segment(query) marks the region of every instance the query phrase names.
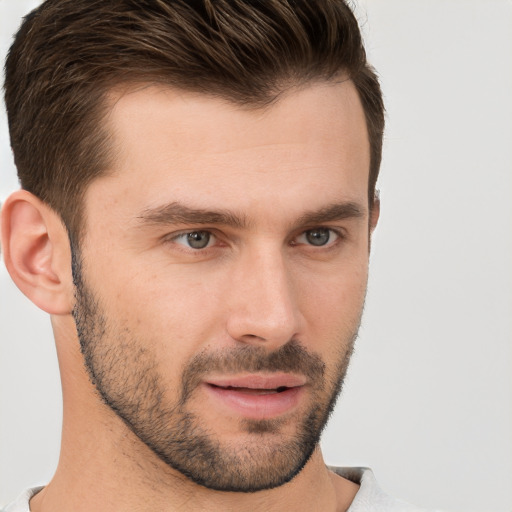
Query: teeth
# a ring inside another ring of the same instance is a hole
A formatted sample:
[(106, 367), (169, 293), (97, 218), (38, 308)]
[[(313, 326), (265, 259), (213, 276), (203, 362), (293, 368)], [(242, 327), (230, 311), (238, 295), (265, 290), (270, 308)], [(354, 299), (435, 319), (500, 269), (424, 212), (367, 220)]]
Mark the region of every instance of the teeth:
[(289, 388), (283, 386), (276, 389), (260, 389), (240, 387), (235, 387), (229, 386), (223, 389), (233, 390), (244, 393), (249, 394), (261, 395), (274, 394), (279, 393)]
[(257, 395), (261, 395), (276, 394), (277, 392), (276, 390), (256, 389), (250, 389), (242, 388), (238, 390), (243, 393)]

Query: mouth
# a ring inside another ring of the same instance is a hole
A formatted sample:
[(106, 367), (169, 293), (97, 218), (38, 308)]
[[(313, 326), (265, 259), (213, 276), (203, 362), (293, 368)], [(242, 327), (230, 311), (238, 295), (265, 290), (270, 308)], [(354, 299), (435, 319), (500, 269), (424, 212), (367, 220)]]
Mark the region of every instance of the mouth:
[(245, 394), (252, 395), (266, 395), (284, 392), (292, 388), (285, 386), (280, 386), (274, 389), (272, 388), (267, 389), (263, 388), (236, 387), (232, 386), (223, 387), (214, 385), (215, 384), (209, 384), (213, 387), (223, 390), (234, 391)]
[(277, 375), (250, 375), (235, 377), (209, 379), (205, 384), (206, 391), (216, 404), (224, 409), (231, 415), (251, 419), (269, 419), (278, 417), (290, 412), (297, 407), (305, 391), (306, 379), (302, 377), (285, 374)]

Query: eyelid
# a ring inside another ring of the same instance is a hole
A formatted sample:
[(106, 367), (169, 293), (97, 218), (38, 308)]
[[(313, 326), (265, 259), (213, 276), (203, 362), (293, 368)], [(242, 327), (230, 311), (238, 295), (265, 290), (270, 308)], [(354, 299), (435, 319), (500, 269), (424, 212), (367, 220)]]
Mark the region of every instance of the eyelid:
[[(213, 248), (221, 242), (222, 238), (216, 233), (217, 229), (197, 227), (199, 228), (191, 228), (182, 230), (167, 234), (162, 237), (163, 242), (168, 243), (175, 243), (186, 250), (197, 253), (206, 251)], [(347, 234), (344, 228), (338, 227), (320, 225), (308, 227), (306, 229), (302, 228), (298, 234), (293, 236), (289, 242), (291, 246), (304, 245), (318, 250), (323, 248), (328, 249), (336, 245), (339, 241), (347, 238)], [(297, 243), (297, 239), (310, 231), (316, 230), (317, 229), (325, 229), (336, 236), (332, 240), (332, 238), (324, 245), (316, 246), (312, 244), (303, 242)], [(181, 243), (176, 240), (189, 234), (196, 232), (208, 232), (211, 238), (209, 243), (205, 248), (199, 249), (195, 249), (189, 246), (185, 243)]]
[[(198, 228), (196, 229), (188, 229), (168, 234), (161, 238), (165, 243), (175, 243), (178, 245), (183, 247), (188, 250), (195, 252), (200, 252), (212, 248), (219, 239), (219, 237), (215, 234), (213, 230), (209, 229)], [(208, 244), (206, 247), (197, 249), (187, 245), (186, 242), (182, 243), (177, 240), (181, 239), (186, 240), (186, 236), (192, 233), (196, 233), (197, 232), (202, 232), (210, 234), (210, 239)]]
[(338, 241), (342, 240), (346, 238), (346, 234), (344, 230), (338, 227), (326, 226), (313, 226), (306, 229), (301, 230), (301, 232), (293, 238), (291, 245), (300, 245), (296, 242), (299, 237), (304, 236), (311, 231), (324, 229), (335, 235), (334, 239), (330, 238), (328, 242), (324, 245), (315, 246), (315, 245), (308, 243), (301, 243), (301, 244), (317, 249), (327, 249), (332, 247), (336, 245)]

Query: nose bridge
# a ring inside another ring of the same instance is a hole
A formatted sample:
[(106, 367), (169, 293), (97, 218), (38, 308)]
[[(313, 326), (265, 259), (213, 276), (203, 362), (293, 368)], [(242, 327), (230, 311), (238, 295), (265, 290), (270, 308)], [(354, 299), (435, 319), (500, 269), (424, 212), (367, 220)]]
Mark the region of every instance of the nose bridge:
[(233, 276), (230, 315), (228, 322), (228, 331), (232, 338), (248, 343), (264, 343), (270, 348), (274, 348), (289, 341), (298, 333), (300, 316), (294, 291), (294, 286), (282, 248), (268, 243), (244, 251), (238, 263), (237, 268)]

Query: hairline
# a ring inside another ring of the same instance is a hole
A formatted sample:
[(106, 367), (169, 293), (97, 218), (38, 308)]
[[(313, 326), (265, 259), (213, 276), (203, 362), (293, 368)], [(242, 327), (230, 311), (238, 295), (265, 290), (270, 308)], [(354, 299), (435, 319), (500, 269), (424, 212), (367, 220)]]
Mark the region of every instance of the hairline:
[[(352, 77), (348, 75), (347, 71), (343, 69), (331, 77), (324, 77), (320, 75), (301, 80), (286, 80), (287, 85), (269, 94), (260, 101), (254, 100), (240, 100), (229, 94), (221, 91), (217, 92), (213, 89), (207, 90), (200, 90), (177, 86), (164, 80), (121, 80), (109, 86), (105, 87), (97, 106), (99, 131), (107, 137), (107, 161), (99, 173), (90, 179), (83, 188), (82, 193), (79, 197), (76, 211), (71, 226), (61, 217), (70, 237), (79, 245), (84, 236), (87, 222), (85, 203), (90, 185), (99, 178), (113, 176), (119, 171), (113, 169), (115, 159), (119, 157), (119, 153), (116, 147), (114, 130), (108, 119), (113, 112), (116, 104), (126, 95), (153, 88), (163, 91), (171, 91), (203, 98), (217, 99), (245, 111), (252, 112), (265, 112), (285, 98), (293, 94), (307, 89), (315, 85), (321, 85), (332, 86), (343, 83), (351, 82), (361, 102), (360, 94)], [(368, 139), (368, 149), (371, 154), (371, 144), (365, 110), (361, 103), (364, 116)], [(375, 203), (368, 198), (368, 210), (370, 214)], [(369, 188), (370, 184), (371, 161), (367, 175)]]

